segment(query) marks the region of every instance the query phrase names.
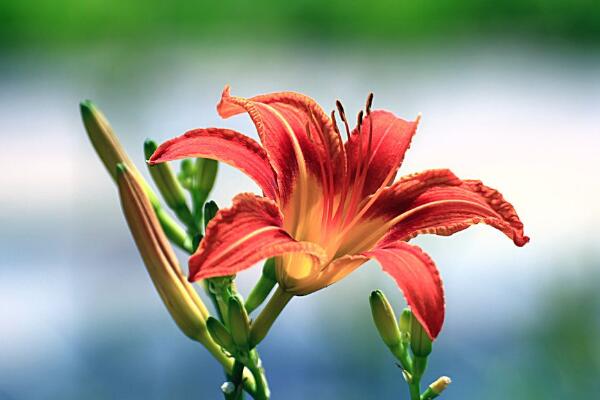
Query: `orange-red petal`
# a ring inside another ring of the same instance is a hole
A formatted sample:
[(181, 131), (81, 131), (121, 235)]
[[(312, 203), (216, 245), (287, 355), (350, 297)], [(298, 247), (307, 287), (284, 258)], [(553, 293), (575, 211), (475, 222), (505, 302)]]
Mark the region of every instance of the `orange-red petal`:
[(433, 340), (438, 336), (443, 324), (445, 312), (445, 306), (443, 286), (438, 270), (431, 258), (418, 247), (404, 242), (396, 242), (364, 253), (364, 255), (376, 259), (381, 265), (383, 270), (392, 276), (402, 291), (413, 313), (428, 335)]
[(185, 158), (197, 157), (215, 159), (229, 164), (245, 173), (254, 180), (269, 198), (276, 199), (277, 187), (275, 174), (269, 162), (266, 152), (257, 142), (246, 136), (233, 130), (214, 128), (191, 130), (180, 136), (161, 144), (149, 160), (150, 165)]
[(283, 92), (262, 95), (247, 99), (230, 95), (229, 87), (225, 87), (217, 109), (220, 115), (225, 118), (244, 112), (248, 113), (255, 125), (262, 143), (276, 172), (283, 203), (289, 199), (299, 179), (305, 179), (308, 173), (315, 175), (324, 187), (333, 185), (337, 175), (343, 173), (341, 166), (345, 167), (344, 149), (339, 135), (334, 129), (330, 118), (313, 99), (297, 93)]
[[(409, 147), (418, 124), (418, 119), (414, 121), (409, 121), (396, 117), (393, 113), (382, 110), (375, 110), (363, 119), (360, 131), (355, 127), (349, 140), (345, 145), (347, 157), (349, 178), (357, 175), (356, 169), (364, 168), (363, 164), (367, 163), (366, 177), (362, 191), (362, 198), (375, 192), (378, 188), (391, 182), (402, 163), (406, 151)], [(372, 135), (371, 144), (369, 149), (369, 135)]]
[(447, 236), (467, 228), (473, 224), (485, 223), (498, 229), (511, 239), (518, 246), (524, 246), (530, 239), (525, 235), (523, 226), (513, 206), (496, 190), (485, 186), (482, 182), (473, 180), (466, 180), (457, 186), (434, 186), (407, 202), (402, 197), (401, 192), (397, 200), (400, 215), (393, 219), (397, 222), (383, 240), (386, 244), (400, 240), (408, 240), (419, 234), (426, 233)]
[(393, 226), (393, 219), (407, 211), (415, 200), (429, 189), (434, 187), (453, 186), (459, 185), (463, 182), (447, 169), (433, 169), (405, 176), (391, 186), (382, 188), (374, 194), (365, 199), (358, 214), (354, 217), (354, 221), (347, 230), (344, 236), (344, 240), (337, 255), (350, 254), (356, 254), (372, 248)]
[(304, 253), (316, 258), (316, 262), (321, 262), (325, 257), (324, 250), (314, 243), (295, 241), (282, 227), (282, 218), (279, 208), (272, 200), (247, 193), (243, 193), (235, 197), (231, 208), (220, 210), (207, 226), (206, 234), (195, 254), (189, 259), (189, 280), (191, 281), (218, 276), (232, 275), (251, 266), (263, 259), (290, 253)]

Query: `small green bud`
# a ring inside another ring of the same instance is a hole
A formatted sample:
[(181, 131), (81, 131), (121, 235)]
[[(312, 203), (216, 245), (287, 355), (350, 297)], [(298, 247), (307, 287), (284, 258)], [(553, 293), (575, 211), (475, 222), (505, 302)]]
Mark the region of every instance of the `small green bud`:
[(233, 296), (229, 300), (228, 308), (229, 326), (232, 338), (237, 347), (244, 350), (248, 350), (249, 345), (250, 323), (247, 313), (238, 297)]
[(180, 171), (177, 177), (180, 183), (183, 187), (189, 191), (192, 189), (192, 182), (193, 178), (194, 166), (192, 160), (188, 159), (183, 159), (180, 165)]
[(431, 353), (432, 349), (432, 342), (420, 323), (413, 314), (410, 323), (410, 343), (411, 349), (413, 353), (416, 357), (427, 357)]
[(207, 198), (214, 185), (218, 169), (218, 163), (216, 160), (199, 158), (196, 160), (195, 171), (194, 190), (198, 192), (203, 204)]
[(399, 329), (402, 335), (403, 334), (407, 334), (407, 336), (410, 332), (410, 325), (412, 317), (412, 313), (409, 308), (405, 308), (402, 312), (399, 319)]
[(396, 317), (392, 308), (384, 294), (381, 291), (377, 290), (371, 293), (370, 299), (370, 303), (373, 319), (379, 333), (384, 342), (389, 348), (393, 348), (399, 345), (400, 341), (400, 332), (396, 321)]
[(208, 317), (206, 322), (207, 328), (213, 340), (223, 348), (229, 352), (233, 353), (235, 349), (235, 344), (232, 337), (225, 327), (220, 321), (213, 317)]
[(204, 221), (205, 229), (209, 222), (213, 219), (217, 212), (218, 212), (219, 208), (215, 202), (211, 200), (204, 205)]
[[(186, 198), (182, 187), (173, 172), (169, 164), (167, 162), (154, 165), (148, 165), (148, 169), (158, 189), (168, 206), (172, 209), (182, 222), (183, 222), (194, 231), (197, 230), (191, 213), (188, 207)], [(157, 145), (154, 141), (147, 139), (144, 144), (144, 151), (146, 159), (149, 159), (157, 149)]]
[(424, 400), (429, 400), (433, 399), (437, 397), (448, 387), (451, 382), (451, 378), (444, 376), (439, 378), (428, 387), (421, 397)]

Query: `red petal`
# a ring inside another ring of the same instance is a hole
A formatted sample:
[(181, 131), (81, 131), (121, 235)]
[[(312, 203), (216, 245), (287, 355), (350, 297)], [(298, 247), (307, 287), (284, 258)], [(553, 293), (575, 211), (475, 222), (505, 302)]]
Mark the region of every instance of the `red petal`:
[(498, 229), (514, 241), (517, 246), (524, 246), (530, 239), (524, 235), (523, 225), (512, 205), (505, 200), (499, 192), (484, 185), (480, 181), (466, 180), (458, 186), (432, 186), (418, 196), (407, 202), (402, 193), (398, 193), (397, 203), (399, 208), (400, 216), (395, 218), (396, 223), (384, 240), (385, 244), (401, 240), (408, 240), (421, 233), (427, 233), (447, 236), (478, 223), (486, 223)]
[(444, 294), (442, 282), (437, 269), (431, 258), (418, 247), (404, 242), (397, 242), (387, 246), (376, 248), (363, 254), (378, 260), (384, 271), (392, 276), (402, 291), (414, 315), (424, 328), (429, 337), (433, 340), (437, 337), (443, 325), (445, 310)]
[[(395, 175), (403, 160), (406, 151), (417, 128), (418, 120), (410, 122), (402, 119), (387, 111), (375, 110), (364, 118), (360, 134), (355, 128), (346, 146), (346, 150), (348, 162), (348, 177), (355, 177), (357, 168), (368, 161), (366, 178), (362, 192), (363, 198), (373, 193), (379, 188), (392, 182)], [(371, 147), (369, 150), (369, 132), (373, 133)]]
[(282, 227), (282, 217), (279, 209), (274, 202), (266, 198), (245, 193), (234, 197), (232, 208), (220, 210), (207, 226), (206, 234), (195, 254), (189, 260), (190, 273), (189, 281), (195, 281), (201, 279), (218, 276), (232, 275), (251, 266), (263, 259), (290, 253), (305, 253), (315, 257), (318, 263), (326, 257), (324, 250), (317, 245), (312, 243), (294, 241)]
[[(329, 117), (313, 99), (297, 93), (283, 92), (257, 96), (249, 99), (230, 96), (229, 87), (225, 87), (217, 109), (220, 115), (225, 118), (244, 112), (248, 113), (256, 126), (260, 139), (268, 154), (277, 175), (281, 194), (284, 201), (289, 199), (298, 178), (303, 179), (309, 172), (316, 176), (324, 187), (336, 181), (335, 174), (343, 173), (339, 166), (345, 166), (345, 156), (340, 136), (333, 128), (333, 123)], [(307, 125), (310, 131), (310, 138), (306, 131)]]
[(260, 187), (267, 197), (275, 199), (277, 188), (275, 175), (271, 167), (265, 151), (260, 145), (250, 138), (233, 130), (213, 128), (190, 130), (183, 135), (163, 143), (150, 158), (149, 163), (153, 164), (185, 158), (198, 157), (214, 159), (224, 162), (235, 167), (250, 176)]
[(391, 186), (382, 188), (374, 194), (365, 199), (361, 206), (361, 210), (355, 217), (354, 223), (348, 229), (343, 243), (337, 254), (356, 254), (372, 248), (389, 230), (393, 225), (392, 220), (409, 209), (416, 198), (432, 187), (453, 186), (462, 184), (461, 180), (456, 177), (452, 172), (446, 169), (434, 169), (405, 176)]

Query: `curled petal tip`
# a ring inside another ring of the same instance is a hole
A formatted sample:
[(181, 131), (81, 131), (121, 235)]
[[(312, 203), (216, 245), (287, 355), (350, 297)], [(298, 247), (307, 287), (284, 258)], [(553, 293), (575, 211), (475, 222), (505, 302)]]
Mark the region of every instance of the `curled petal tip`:
[(515, 245), (519, 247), (522, 247), (530, 241), (530, 237), (526, 236), (516, 236), (514, 240)]

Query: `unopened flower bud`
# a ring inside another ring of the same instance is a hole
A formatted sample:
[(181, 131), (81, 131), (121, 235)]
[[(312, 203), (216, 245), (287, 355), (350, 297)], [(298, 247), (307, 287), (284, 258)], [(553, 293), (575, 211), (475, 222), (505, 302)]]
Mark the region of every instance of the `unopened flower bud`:
[(235, 344), (232, 337), (224, 325), (217, 319), (212, 317), (208, 317), (206, 324), (209, 332), (213, 340), (219, 345), (230, 353), (235, 353)]
[(410, 333), (410, 325), (412, 317), (412, 313), (409, 308), (405, 308), (402, 312), (399, 319), (399, 323), (398, 324), (400, 333), (407, 336), (408, 337)]
[[(168, 163), (161, 163), (154, 165), (148, 165), (148, 169), (158, 189), (168, 206), (173, 210), (180, 220), (190, 227), (196, 229), (192, 215), (188, 207), (186, 198), (182, 187), (177, 179)], [(153, 141), (149, 139), (144, 142), (144, 151), (146, 159), (150, 158), (157, 148), (157, 144)]]
[(381, 291), (377, 290), (371, 293), (370, 299), (370, 303), (373, 319), (379, 333), (384, 342), (389, 348), (393, 348), (399, 345), (400, 341), (400, 332), (396, 321), (396, 317), (392, 308), (384, 294)]
[(148, 198), (145, 192), (133, 173), (123, 164), (118, 164), (116, 176), (123, 211), (133, 237), (151, 278), (160, 296), (175, 322), (188, 337), (203, 342), (208, 338), (205, 322), (208, 315), (208, 311), (202, 301), (183, 275), (180, 269), (174, 253), (159, 223)]
[(195, 180), (193, 181), (194, 189), (199, 193), (202, 203), (204, 203), (208, 197), (208, 196), (214, 185), (218, 169), (218, 163), (216, 160), (199, 158), (196, 161)]
[(432, 342), (420, 323), (413, 314), (410, 324), (410, 341), (411, 349), (413, 353), (416, 357), (427, 357), (431, 353), (432, 349)]
[(192, 183), (193, 177), (194, 165), (191, 159), (183, 159), (180, 165), (180, 171), (177, 177), (180, 183), (185, 189), (190, 190), (192, 189)]
[(250, 322), (244, 307), (239, 299), (235, 295), (229, 299), (228, 308), (228, 313), (230, 333), (236, 346), (241, 349), (247, 350), (249, 347)]
[(451, 382), (450, 378), (446, 376), (442, 376), (435, 381), (431, 384), (429, 386), (423, 394), (422, 397), (423, 400), (429, 400), (433, 399), (437, 397), (448, 387)]
[(84, 125), (93, 146), (104, 165), (113, 179), (116, 181), (117, 175), (116, 168), (119, 163), (125, 165), (133, 175), (138, 175), (139, 173), (123, 148), (107, 119), (101, 111), (88, 99), (80, 103), (80, 109)]
[(116, 182), (117, 178), (117, 167), (119, 163), (127, 168), (129, 174), (131, 174), (143, 189), (159, 219), (160, 223), (168, 237), (179, 246), (189, 252), (192, 250), (191, 243), (185, 231), (172, 220), (162, 208), (156, 195), (146, 182), (125, 151), (105, 117), (97, 107), (95, 107), (91, 101), (87, 100), (80, 104), (81, 115), (87, 132), (91, 142), (98, 155), (111, 176)]
[(213, 201), (211, 200), (204, 205), (204, 221), (205, 229), (208, 224), (215, 216), (219, 209), (218, 205)]

